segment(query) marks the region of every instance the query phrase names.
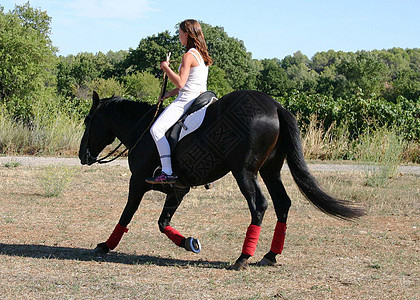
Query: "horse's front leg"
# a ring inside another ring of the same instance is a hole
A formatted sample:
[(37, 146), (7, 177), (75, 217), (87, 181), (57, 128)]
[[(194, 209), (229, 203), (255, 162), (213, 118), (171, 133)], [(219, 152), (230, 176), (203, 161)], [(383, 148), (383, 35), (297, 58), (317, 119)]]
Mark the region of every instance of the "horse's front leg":
[(129, 194), (127, 203), (122, 214), (118, 223), (111, 234), (107, 241), (102, 243), (98, 244), (95, 250), (95, 253), (100, 254), (105, 254), (114, 249), (119, 243), (124, 233), (128, 232), (127, 226), (131, 221), (134, 214), (137, 210), (141, 201), (143, 196), (147, 190), (147, 186), (144, 182), (144, 178), (139, 178), (136, 176), (132, 175), (130, 179)]
[(170, 222), (173, 216), (180, 204), (184, 196), (189, 192), (189, 188), (187, 189), (174, 189), (173, 192), (167, 194), (164, 206), (160, 217), (158, 223), (160, 231), (166, 235), (170, 240), (178, 246), (186, 249), (186, 250), (198, 253), (201, 251), (201, 246), (198, 240), (190, 237), (186, 238), (182, 235), (177, 230), (170, 226)]

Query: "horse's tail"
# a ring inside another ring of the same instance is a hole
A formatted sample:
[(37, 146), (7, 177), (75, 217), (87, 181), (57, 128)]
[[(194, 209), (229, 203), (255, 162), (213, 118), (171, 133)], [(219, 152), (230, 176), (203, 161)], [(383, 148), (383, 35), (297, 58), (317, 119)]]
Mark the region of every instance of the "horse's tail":
[(317, 181), (310, 172), (304, 158), (300, 136), (300, 132), (295, 117), (287, 110), (282, 107), (279, 107), (278, 112), (279, 116), (282, 140), (281, 142), (286, 148), (287, 162), (293, 178), (300, 190), (307, 199), (322, 211), (333, 216), (344, 219), (348, 219), (357, 218), (364, 215), (365, 211), (351, 202), (346, 200), (337, 199), (329, 195), (322, 189)]

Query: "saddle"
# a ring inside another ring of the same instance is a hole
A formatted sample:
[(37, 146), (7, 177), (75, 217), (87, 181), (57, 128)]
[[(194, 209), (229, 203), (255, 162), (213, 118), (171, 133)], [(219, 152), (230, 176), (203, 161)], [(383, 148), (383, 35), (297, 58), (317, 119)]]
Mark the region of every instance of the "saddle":
[(177, 146), (178, 141), (188, 134), (196, 130), (201, 124), (204, 118), (207, 107), (215, 101), (218, 101), (215, 93), (211, 91), (206, 91), (196, 98), (193, 103), (189, 108), (182, 116), (165, 134), (168, 141), (172, 150)]

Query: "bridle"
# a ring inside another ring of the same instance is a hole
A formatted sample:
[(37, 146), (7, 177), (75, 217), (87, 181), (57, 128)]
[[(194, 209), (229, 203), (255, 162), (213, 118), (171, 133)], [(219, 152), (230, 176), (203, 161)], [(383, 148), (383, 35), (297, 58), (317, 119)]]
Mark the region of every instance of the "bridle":
[[(117, 147), (105, 156), (101, 158), (93, 157), (90, 152), (89, 147), (86, 147), (86, 156), (88, 161), (92, 161), (92, 164), (95, 163), (103, 164), (112, 162), (121, 156), (128, 151), (128, 154), (130, 154), (153, 124), (155, 120), (161, 105), (163, 101), (163, 97), (165, 93), (168, 79), (166, 73), (163, 73), (163, 81), (160, 96), (158, 100), (153, 118), (149, 124), (131, 148), (126, 147), (126, 148), (116, 156), (111, 159), (105, 160), (116, 152), (123, 144), (121, 141)], [(87, 134), (86, 140), (88, 141), (89, 139), (90, 126), (94, 116), (99, 107), (99, 104), (94, 111), (89, 113), (85, 120), (86, 126), (85, 131)], [(129, 136), (139, 123), (143, 121), (150, 112), (154, 110), (153, 106), (146, 113), (132, 128), (126, 136)], [(171, 52), (169, 52), (166, 57), (166, 61), (170, 61)], [(160, 76), (161, 73), (158, 73), (157, 77)]]
[[(130, 153), (134, 149), (145, 134), (150, 128), (154, 121), (156, 117), (159, 107), (154, 108), (153, 105), (143, 116), (140, 120), (136, 122), (136, 123), (126, 135), (126, 137), (130, 135), (136, 128), (138, 124), (139, 124), (151, 113), (149, 112), (155, 111), (155, 114), (150, 123), (142, 133), (135, 143), (131, 148), (127, 147), (116, 156), (111, 159), (106, 160), (111, 156), (118, 151), (118, 149), (124, 144), (121, 142), (109, 153), (105, 156), (101, 158), (95, 157), (91, 155), (89, 147), (86, 147), (86, 153), (87, 159), (93, 163), (97, 163), (102, 164), (109, 163), (115, 160), (120, 157), (128, 151)], [(89, 142), (90, 129), (91, 123), (96, 113), (97, 109), (93, 113), (89, 113), (85, 120), (86, 124), (86, 128), (85, 130), (87, 134), (86, 139)]]

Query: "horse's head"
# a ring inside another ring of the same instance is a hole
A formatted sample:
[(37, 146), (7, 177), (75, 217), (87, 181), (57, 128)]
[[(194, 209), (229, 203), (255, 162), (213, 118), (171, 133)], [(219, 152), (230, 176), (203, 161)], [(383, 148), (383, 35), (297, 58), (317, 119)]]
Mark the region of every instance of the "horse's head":
[(85, 131), (81, 141), (79, 152), (79, 157), (82, 165), (86, 164), (90, 165), (96, 162), (98, 156), (103, 149), (114, 141), (115, 137), (111, 132), (105, 125), (103, 110), (101, 110), (102, 105), (98, 95), (94, 90), (92, 99), (93, 101), (92, 106), (88, 115), (85, 119)]

